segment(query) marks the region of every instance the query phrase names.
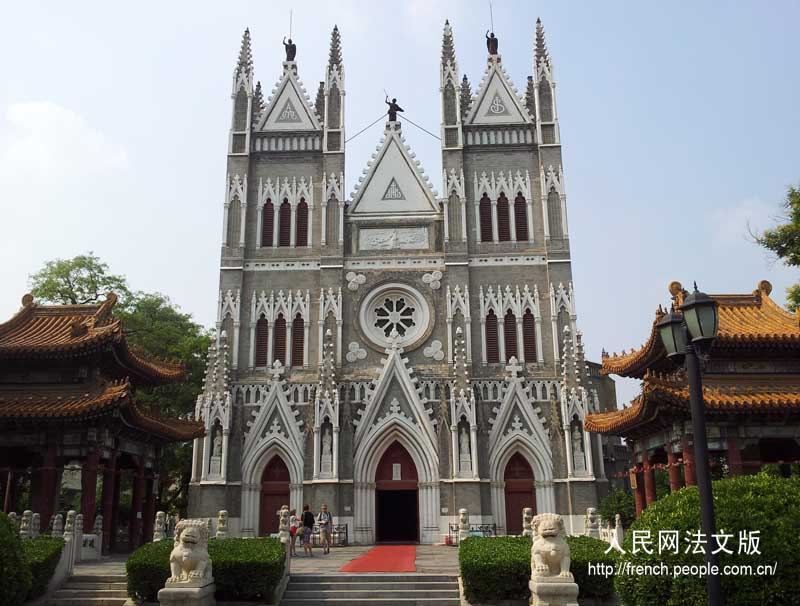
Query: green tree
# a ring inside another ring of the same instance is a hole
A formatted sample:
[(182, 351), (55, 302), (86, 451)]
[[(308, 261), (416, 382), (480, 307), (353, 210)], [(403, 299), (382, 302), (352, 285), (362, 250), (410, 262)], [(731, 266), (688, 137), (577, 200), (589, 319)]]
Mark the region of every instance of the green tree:
[[(167, 417), (185, 416), (193, 412), (195, 399), (201, 391), (208, 349), (211, 337), (209, 332), (193, 320), (190, 314), (184, 313), (163, 294), (130, 291), (125, 277), (109, 273), (108, 266), (90, 252), (72, 259), (51, 261), (31, 277), (31, 291), (35, 298), (46, 302), (68, 304), (91, 303), (103, 300), (111, 290), (120, 296), (120, 303), (113, 313), (122, 320), (128, 343), (148, 356), (182, 363), (187, 368), (187, 379), (184, 383), (139, 388), (136, 394), (137, 402), (148, 412)], [(174, 443), (164, 447), (159, 458), (160, 490), (160, 510), (177, 510), (185, 515), (191, 464), (191, 443)]]
[(31, 293), (37, 298), (49, 302), (63, 304), (82, 304), (91, 303), (103, 298), (106, 293), (115, 292), (120, 298), (121, 304), (127, 304), (132, 296), (124, 277), (109, 273), (108, 265), (104, 263), (90, 251), (84, 255), (79, 255), (71, 259), (59, 259), (48, 261), (42, 269), (30, 276)]
[(612, 489), (610, 493), (599, 502), (598, 511), (605, 525), (610, 520), (614, 524), (616, 513), (621, 515), (623, 527), (627, 529), (636, 519), (635, 498), (632, 492), (626, 490), (616, 489)]
[[(800, 189), (793, 187), (789, 187), (784, 201), (782, 205), (786, 210), (782, 224), (767, 230), (756, 236), (756, 242), (773, 253), (787, 265), (794, 267), (800, 267)], [(788, 307), (792, 312), (796, 311), (800, 305), (800, 282), (787, 288)]]

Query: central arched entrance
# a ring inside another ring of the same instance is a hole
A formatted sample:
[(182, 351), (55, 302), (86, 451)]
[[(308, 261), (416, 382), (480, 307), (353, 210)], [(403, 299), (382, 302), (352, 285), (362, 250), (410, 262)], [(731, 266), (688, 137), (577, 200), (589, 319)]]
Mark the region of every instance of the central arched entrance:
[(394, 442), (385, 451), (377, 467), (375, 481), (376, 487), (375, 494), (376, 542), (419, 542), (419, 520), (418, 477), (417, 470), (412, 458), (406, 449), (399, 442)]
[(534, 476), (530, 466), (524, 457), (519, 453), (515, 453), (509, 460), (506, 466), (504, 474), (505, 488), (506, 532), (510, 535), (519, 535), (522, 531), (522, 512), (524, 508), (531, 507), (536, 514), (536, 502), (534, 488)]
[(263, 536), (278, 533), (278, 512), (283, 505), (289, 505), (290, 487), (290, 476), (288, 468), (280, 456), (274, 455), (269, 461), (264, 469), (261, 480), (260, 510), (259, 523), (259, 535)]

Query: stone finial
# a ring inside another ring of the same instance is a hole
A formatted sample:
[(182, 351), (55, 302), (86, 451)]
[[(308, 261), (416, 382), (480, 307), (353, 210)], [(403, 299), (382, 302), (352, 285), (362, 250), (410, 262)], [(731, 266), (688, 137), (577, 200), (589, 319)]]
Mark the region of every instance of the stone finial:
[(18, 517), (16, 513), (17, 512), (10, 512), (8, 515), (9, 520), (13, 525), (16, 529), (18, 529), (19, 523)]
[(22, 515), (19, 525), (19, 534), (21, 538), (26, 539), (31, 538), (31, 519), (33, 514), (31, 510), (25, 510)]
[(522, 509), (522, 536), (533, 537), (533, 529), (532, 525), (533, 517), (533, 508), (527, 507)]
[(470, 82), (466, 74), (464, 74), (461, 82), (460, 93), (460, 101), (461, 117), (462, 121), (465, 120), (471, 108), (472, 100), (472, 94)]
[(41, 530), (40, 525), (41, 525), (40, 514), (38, 513), (33, 513), (31, 520), (31, 538), (37, 538), (40, 534)]
[[(170, 571), (171, 575), (166, 582), (166, 590), (171, 587), (190, 588), (202, 588), (214, 582), (212, 571), (212, 563), (208, 554), (208, 530), (207, 521), (202, 519), (186, 519), (180, 521), (175, 528), (174, 547), (170, 555)], [(159, 594), (159, 600), (163, 602)]]
[(279, 538), (281, 542), (285, 544), (290, 541), (289, 522), (289, 506), (284, 504), (278, 512), (279, 520)]
[(95, 519), (94, 524), (93, 530), (93, 534), (100, 535), (102, 534), (103, 526), (103, 519), (102, 515), (98, 514)]
[(584, 532), (585, 536), (589, 536), (595, 538), (600, 538), (600, 534), (599, 519), (596, 508), (590, 506), (586, 511), (584, 527)]
[(224, 539), (228, 537), (228, 512), (225, 510), (220, 510), (218, 513), (216, 536), (217, 539)]
[(246, 28), (243, 34), (237, 65), (237, 72), (249, 74), (253, 72), (253, 63), (251, 47), (251, 40), (249, 28)]
[(441, 62), (442, 66), (450, 65), (455, 68), (456, 62), (453, 35), (451, 27), (448, 20), (446, 20), (444, 26), (442, 44)]
[(69, 510), (67, 513), (66, 520), (64, 526), (63, 537), (65, 541), (70, 541), (74, 537), (76, 512), (75, 510)]
[(469, 537), (470, 527), (470, 523), (468, 510), (462, 507), (459, 511), (459, 520), (458, 541), (460, 542), (465, 539)]
[(157, 511), (154, 526), (153, 542), (164, 540), (166, 538), (165, 531), (165, 527), (166, 515), (164, 511)]
[(545, 40), (545, 32), (541, 20), (537, 18), (535, 38), (535, 50), (534, 54), (535, 60), (535, 67), (538, 67), (542, 63), (550, 67), (550, 59)]
[(83, 532), (83, 527), (84, 521), (83, 514), (79, 513), (78, 513), (75, 518), (75, 531), (78, 532)]

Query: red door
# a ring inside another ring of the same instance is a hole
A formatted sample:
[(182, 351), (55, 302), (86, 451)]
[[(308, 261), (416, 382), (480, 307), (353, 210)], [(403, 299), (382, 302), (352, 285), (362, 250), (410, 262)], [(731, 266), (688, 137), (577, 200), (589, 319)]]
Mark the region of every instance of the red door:
[(278, 532), (278, 512), (283, 505), (289, 505), (289, 471), (282, 459), (276, 454), (268, 463), (262, 475), (261, 487), (259, 536), (263, 536)]
[(395, 441), (385, 452), (378, 465), (376, 472), (376, 542), (417, 542), (419, 538), (418, 493), (418, 475), (413, 460), (404, 447)]
[(504, 477), (505, 482), (506, 534), (520, 535), (522, 531), (522, 512), (524, 508), (529, 507), (536, 513), (533, 472), (524, 457), (517, 452), (509, 461), (506, 467)]

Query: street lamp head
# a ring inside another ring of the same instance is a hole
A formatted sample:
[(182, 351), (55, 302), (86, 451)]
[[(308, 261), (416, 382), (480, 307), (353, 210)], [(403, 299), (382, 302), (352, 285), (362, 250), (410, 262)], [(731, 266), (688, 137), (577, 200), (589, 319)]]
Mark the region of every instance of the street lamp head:
[(683, 326), (684, 317), (673, 309), (670, 312), (666, 313), (656, 325), (665, 348), (668, 358), (678, 363), (682, 362), (687, 343), (686, 332)]
[(695, 283), (694, 291), (685, 298), (680, 308), (687, 326), (692, 343), (701, 346), (708, 346), (716, 338), (718, 329), (718, 306), (716, 301), (703, 292), (698, 291)]

